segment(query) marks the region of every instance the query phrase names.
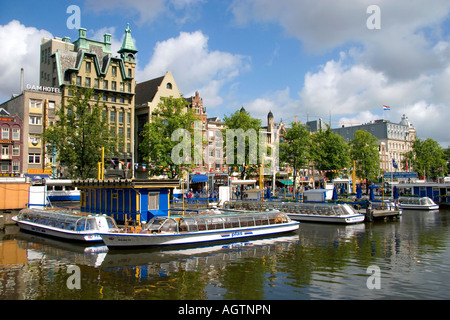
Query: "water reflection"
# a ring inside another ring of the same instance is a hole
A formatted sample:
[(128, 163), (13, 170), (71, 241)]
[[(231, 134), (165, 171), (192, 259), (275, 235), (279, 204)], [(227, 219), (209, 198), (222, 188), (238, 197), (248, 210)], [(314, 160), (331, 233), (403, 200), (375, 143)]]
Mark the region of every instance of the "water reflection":
[[(6, 258), (0, 258), (0, 299), (240, 299), (446, 299), (450, 297), (448, 282), (450, 275), (445, 266), (450, 262), (449, 239), (449, 211), (442, 210), (433, 212), (405, 211), (401, 219), (395, 221), (348, 225), (339, 225), (303, 223), (298, 231), (277, 237), (254, 239), (250, 241), (217, 244), (203, 247), (195, 246), (174, 247), (127, 251), (108, 251), (105, 246), (89, 246), (70, 243), (19, 232), (0, 241), (0, 250)], [(367, 267), (377, 265), (381, 271), (381, 290), (370, 290), (367, 286)], [(81, 271), (81, 290), (67, 289), (68, 276), (67, 270), (70, 265), (77, 265)]]

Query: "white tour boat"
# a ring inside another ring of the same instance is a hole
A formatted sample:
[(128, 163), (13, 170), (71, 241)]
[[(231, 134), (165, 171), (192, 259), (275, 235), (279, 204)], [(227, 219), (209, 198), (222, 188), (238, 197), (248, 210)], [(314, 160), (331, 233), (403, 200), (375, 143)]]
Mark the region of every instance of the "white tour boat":
[(427, 197), (399, 197), (398, 201), (400, 208), (405, 209), (409, 209), (430, 210), (434, 210), (439, 209), (439, 204), (436, 204), (431, 198)]
[(275, 210), (264, 212), (237, 212), (214, 210), (208, 211), (204, 211), (200, 214), (192, 215), (171, 215), (167, 217), (153, 217), (141, 230), (128, 233), (127, 230), (100, 233), (105, 244), (110, 248), (142, 247), (151, 246), (189, 244), (204, 242), (219, 241), (267, 235), (294, 231), (299, 228), (299, 222), (292, 221), (286, 214)]
[(72, 240), (89, 242), (94, 241), (103, 241), (99, 233), (117, 230), (118, 228), (115, 222), (111, 217), (104, 215), (98, 215), (76, 214), (67, 210), (53, 210), (31, 209), (23, 209), (12, 220), (16, 222), (22, 230), (33, 232), (38, 234), (60, 238), (68, 240)]
[(235, 202), (228, 202), (224, 205), (235, 209), (254, 210), (274, 209), (286, 213), (291, 219), (299, 221), (312, 222), (340, 223), (347, 224), (359, 223), (365, 221), (365, 215), (356, 211), (353, 207), (348, 204), (328, 203), (311, 203), (289, 202), (276, 202), (239, 201)]

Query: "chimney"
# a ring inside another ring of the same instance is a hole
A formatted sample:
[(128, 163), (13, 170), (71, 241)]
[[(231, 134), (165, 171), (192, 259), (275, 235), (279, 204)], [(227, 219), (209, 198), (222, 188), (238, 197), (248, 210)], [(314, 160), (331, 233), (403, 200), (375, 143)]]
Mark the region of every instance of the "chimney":
[(24, 70), (25, 69), (21, 68), (20, 84), (20, 93), (23, 93), (24, 83)]

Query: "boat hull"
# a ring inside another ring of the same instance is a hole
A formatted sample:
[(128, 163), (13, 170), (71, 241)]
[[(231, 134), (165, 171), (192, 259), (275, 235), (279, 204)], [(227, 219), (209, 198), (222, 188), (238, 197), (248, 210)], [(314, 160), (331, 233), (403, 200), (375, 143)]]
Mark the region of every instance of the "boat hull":
[(405, 204), (401, 204), (398, 206), (402, 209), (413, 210), (437, 210), (439, 209), (439, 205), (438, 204), (432, 205), (423, 205)]
[(18, 221), (16, 217), (11, 218), (18, 224), (20, 229), (38, 234), (62, 239), (66, 240), (88, 242), (102, 242), (101, 236), (96, 232), (88, 232), (72, 231), (38, 224), (26, 221)]
[(290, 213), (286, 214), (293, 220), (305, 222), (311, 222), (334, 223), (349, 224), (360, 223), (365, 220), (365, 215), (363, 214), (352, 215), (340, 216), (328, 216), (312, 215), (302, 214)]
[(260, 227), (237, 228), (225, 229), (187, 233), (148, 234), (107, 233), (100, 233), (105, 244), (110, 248), (118, 248), (141, 247), (155, 246), (174, 245), (188, 244), (236, 239), (261, 236), (294, 231), (299, 228), (299, 222), (291, 221), (292, 222), (275, 225), (271, 225)]

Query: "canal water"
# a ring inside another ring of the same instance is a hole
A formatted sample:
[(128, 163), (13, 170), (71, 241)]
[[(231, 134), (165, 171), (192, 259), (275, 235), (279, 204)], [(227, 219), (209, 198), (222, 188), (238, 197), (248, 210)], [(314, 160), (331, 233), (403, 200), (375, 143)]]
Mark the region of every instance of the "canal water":
[(109, 251), (103, 246), (88, 246), (59, 241), (20, 232), (17, 226), (9, 226), (0, 233), (0, 300), (79, 300), (158, 300), (311, 300), (348, 299), (362, 300), (371, 299), (450, 299), (450, 210), (435, 211), (404, 211), (400, 219), (393, 221), (380, 221), (347, 226), (315, 223), (302, 223), (297, 232), (269, 238), (199, 247), (182, 247), (125, 251)]

